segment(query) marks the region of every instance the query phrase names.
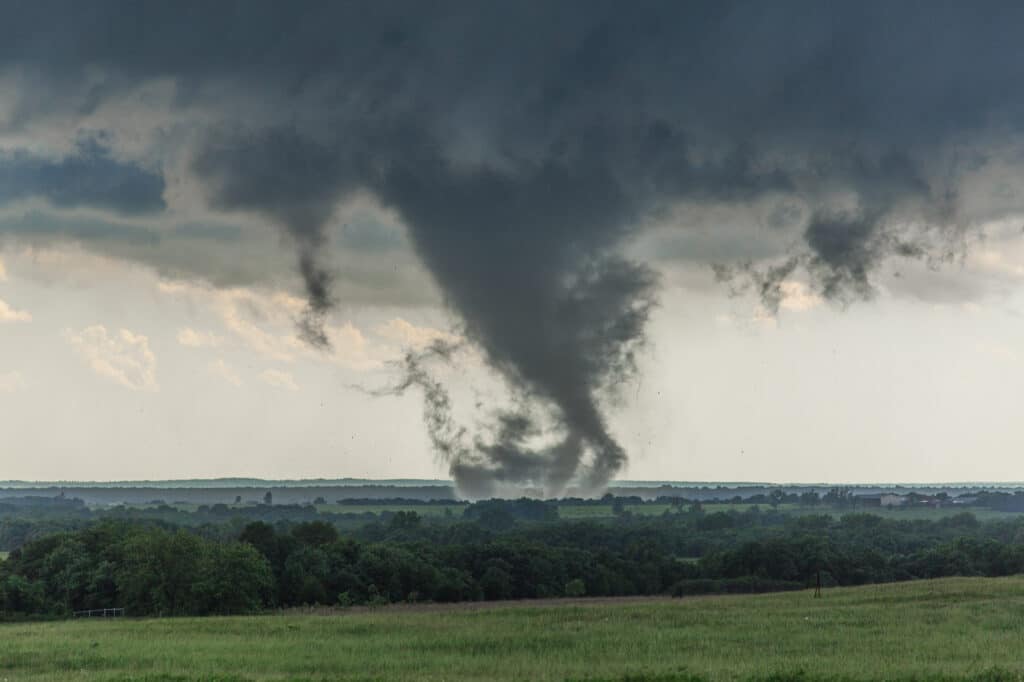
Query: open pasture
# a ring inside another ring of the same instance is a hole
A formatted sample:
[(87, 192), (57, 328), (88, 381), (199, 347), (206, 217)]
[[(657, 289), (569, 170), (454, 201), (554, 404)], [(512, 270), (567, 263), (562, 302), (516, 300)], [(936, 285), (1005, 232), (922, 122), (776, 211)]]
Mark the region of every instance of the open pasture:
[(843, 679), (856, 680), (1019, 679), (1024, 670), (1024, 577), (996, 579), (962, 578), (829, 590), (818, 600), (810, 592), (684, 599), (581, 600), (566, 602), (404, 606), (319, 613), (217, 618), (87, 620), (0, 625), (0, 678), (15, 680), (296, 680), (300, 679), (555, 680), (722, 680)]

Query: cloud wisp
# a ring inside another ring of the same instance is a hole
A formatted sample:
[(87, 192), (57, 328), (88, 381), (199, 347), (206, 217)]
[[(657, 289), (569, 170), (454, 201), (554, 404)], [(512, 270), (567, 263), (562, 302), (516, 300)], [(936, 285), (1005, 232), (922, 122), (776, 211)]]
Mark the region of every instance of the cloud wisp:
[(16, 309), (5, 301), (0, 300), (0, 323), (9, 322), (28, 322), (32, 320), (32, 316), (30, 312), (23, 310)]
[(27, 383), (23, 375), (20, 371), (12, 370), (13, 371), (0, 372), (0, 393), (13, 393), (26, 388)]
[(260, 379), (266, 384), (275, 388), (290, 391), (298, 391), (299, 387), (292, 374), (283, 370), (273, 369), (266, 369), (260, 373)]
[(221, 357), (216, 360), (208, 363), (208, 371), (213, 375), (218, 377), (232, 386), (239, 387), (243, 386), (243, 381), (237, 372), (227, 363)]
[(190, 327), (185, 327), (179, 331), (176, 338), (179, 344), (187, 347), (200, 348), (216, 348), (224, 345), (224, 338), (211, 332), (196, 330)]
[(96, 374), (125, 388), (137, 391), (155, 392), (159, 390), (156, 374), (156, 358), (149, 346), (148, 337), (121, 328), (116, 334), (109, 333), (104, 325), (94, 325), (78, 331), (65, 330), (64, 337), (72, 348), (89, 366)]

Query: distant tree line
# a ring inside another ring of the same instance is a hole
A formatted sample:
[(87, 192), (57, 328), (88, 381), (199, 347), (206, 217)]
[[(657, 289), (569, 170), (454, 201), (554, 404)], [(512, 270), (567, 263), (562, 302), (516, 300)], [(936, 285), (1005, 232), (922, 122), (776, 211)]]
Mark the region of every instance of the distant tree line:
[(794, 516), (761, 509), (708, 513), (690, 506), (657, 516), (624, 514), (608, 521), (561, 521), (550, 505), (530, 499), (471, 504), (462, 519), (426, 518), (405, 510), (346, 532), (323, 520), (246, 521), (180, 528), (155, 520), (107, 519), (28, 540), (0, 564), (0, 609), (6, 617), (63, 615), (76, 610), (122, 607), (131, 615), (194, 615), (244, 613), (311, 604), (343, 606), (408, 601), (442, 602), (546, 597), (743, 592), (795, 589), (812, 585), (819, 573), (826, 587), (956, 575), (993, 576), (1024, 572), (1024, 520), (981, 522), (968, 513), (932, 521), (891, 520), (868, 514)]
[[(472, 520), (493, 527), (510, 524), (510, 519), (552, 521), (572, 507), (590, 508), (603, 507), (615, 518), (667, 509), (672, 514), (703, 510), (710, 505), (757, 506), (769, 514), (774, 510), (800, 508), (801, 514), (821, 508), (846, 513), (865, 510), (866, 502), (850, 487), (834, 487), (821, 494), (813, 490), (789, 493), (781, 487), (743, 497), (696, 499), (667, 495), (653, 499), (609, 494), (595, 499), (569, 498), (559, 500), (487, 501), (473, 503), (440, 499), (425, 500), (406, 497), (341, 499), (331, 506), (321, 497), (307, 503), (273, 504), (273, 497), (264, 495), (264, 504), (241, 504), (236, 494), (234, 504), (219, 502), (194, 506), (154, 499), (146, 505), (117, 505), (105, 507), (88, 507), (80, 499), (31, 495), (0, 499), (0, 551), (11, 551), (34, 539), (64, 530), (76, 530), (101, 520), (145, 521), (168, 527), (190, 526), (197, 529), (212, 525), (227, 528), (216, 532), (223, 536), (237, 535), (246, 523), (257, 520), (272, 524), (287, 522), (324, 520), (344, 532), (359, 533), (361, 528), (376, 522), (388, 523), (396, 511), (386, 510), (387, 506), (424, 509), (443, 505), (446, 522)], [(1013, 493), (990, 491), (953, 498), (942, 492), (932, 497), (907, 493), (907, 509), (926, 499), (932, 507), (936, 501), (965, 508), (984, 508), (1007, 512), (1024, 512), (1024, 490)]]

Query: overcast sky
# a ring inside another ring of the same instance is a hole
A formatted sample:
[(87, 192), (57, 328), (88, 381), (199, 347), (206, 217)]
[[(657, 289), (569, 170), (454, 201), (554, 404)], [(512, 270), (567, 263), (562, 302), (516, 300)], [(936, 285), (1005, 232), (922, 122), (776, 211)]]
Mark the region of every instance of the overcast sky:
[(1024, 17), (1019, 6), (927, 3), (364, 3), (6, 3), (0, 33), (0, 479), (152, 479), (226, 476), (456, 478), (467, 495), (485, 495), (527, 485), (554, 494), (575, 483), (599, 489), (610, 479), (811, 482), (1023, 481), (1024, 412), (1016, 390), (1024, 381), (1024, 46), (1013, 32)]

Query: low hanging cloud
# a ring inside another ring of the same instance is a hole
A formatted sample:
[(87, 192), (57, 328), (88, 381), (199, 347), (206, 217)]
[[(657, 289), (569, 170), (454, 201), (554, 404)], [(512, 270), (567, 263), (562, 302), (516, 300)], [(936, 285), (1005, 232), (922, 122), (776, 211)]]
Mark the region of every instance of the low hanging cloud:
[[(158, 285), (158, 290), (165, 295), (180, 298), (208, 309), (216, 314), (230, 338), (256, 353), (280, 362), (293, 362), (303, 353), (303, 346), (290, 331), (303, 308), (302, 300), (281, 292), (270, 293), (242, 287), (218, 288), (196, 282), (176, 280), (163, 280)], [(224, 337), (219, 332), (200, 332), (187, 328), (179, 332), (178, 341), (184, 345), (199, 344)]]
[(312, 348), (295, 337), (293, 325), (305, 315), (305, 305), (301, 299), (282, 291), (262, 291), (243, 287), (219, 288), (187, 281), (162, 280), (158, 285), (158, 291), (168, 296), (179, 297), (208, 309), (217, 315), (224, 327), (223, 331), (202, 331), (187, 327), (178, 331), (177, 339), (180, 344), (193, 347), (218, 347), (234, 343), (276, 362), (293, 363), (302, 358), (358, 371), (378, 368), (393, 355), (394, 351), (370, 339), (350, 321), (343, 324), (323, 324), (320, 329), (330, 344), (325, 348)]
[(299, 336), (316, 348), (330, 348), (330, 339), (324, 328), (326, 315), (334, 303), (331, 288), (333, 274), (322, 264), (320, 254), (326, 243), (326, 226), (347, 185), (343, 177), (347, 171), (341, 156), (288, 128), (278, 128), (266, 132), (250, 134), (212, 134), (193, 162), (192, 170), (203, 180), (213, 206), (228, 210), (242, 210), (267, 214), (280, 223), (297, 246), (298, 268), (303, 280), (307, 297), (307, 306), (298, 321)]
[(780, 285), (781, 298), (779, 308), (786, 311), (797, 312), (805, 312), (816, 308), (824, 303), (824, 299), (810, 290), (809, 286), (799, 281), (782, 281)]
[(424, 347), (438, 340), (453, 343), (458, 342), (458, 337), (452, 333), (426, 326), (418, 326), (400, 317), (395, 317), (373, 330), (379, 336), (399, 344), (403, 347), (416, 349)]
[(236, 387), (241, 387), (243, 383), (241, 378), (233, 368), (221, 358), (209, 363), (208, 369), (211, 374)]
[(14, 370), (15, 371), (0, 372), (0, 393), (13, 393), (25, 388), (27, 384), (21, 372)]
[(165, 182), (162, 174), (115, 160), (108, 149), (95, 140), (80, 141), (72, 155), (57, 159), (40, 157), (24, 150), (0, 151), (0, 205), (30, 198), (41, 198), (60, 208), (96, 207), (125, 215), (153, 214), (162, 211), (166, 206), (163, 197)]
[(259, 378), (266, 384), (275, 388), (291, 391), (298, 391), (299, 387), (291, 373), (282, 370), (274, 369), (266, 369), (260, 373)]
[(156, 358), (149, 346), (148, 337), (121, 328), (116, 334), (110, 333), (103, 325), (94, 325), (78, 331), (65, 330), (64, 337), (78, 356), (83, 359), (96, 374), (121, 386), (132, 390), (154, 392), (159, 391), (159, 386), (156, 377)]
[(211, 332), (195, 330), (189, 326), (180, 330), (176, 336), (178, 343), (184, 346), (195, 348), (216, 348), (224, 345), (224, 338)]
[(32, 315), (28, 311), (16, 309), (4, 301), (0, 299), (0, 323), (9, 322), (28, 322), (32, 320)]

